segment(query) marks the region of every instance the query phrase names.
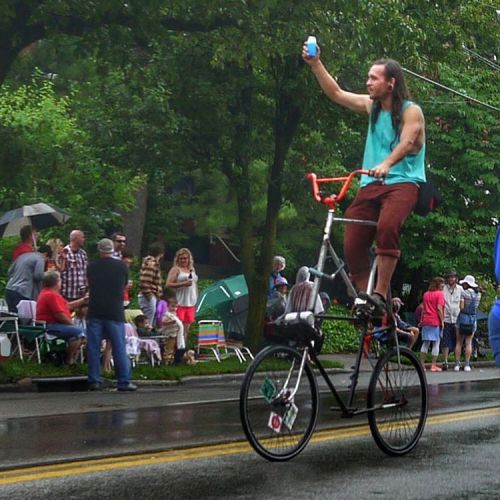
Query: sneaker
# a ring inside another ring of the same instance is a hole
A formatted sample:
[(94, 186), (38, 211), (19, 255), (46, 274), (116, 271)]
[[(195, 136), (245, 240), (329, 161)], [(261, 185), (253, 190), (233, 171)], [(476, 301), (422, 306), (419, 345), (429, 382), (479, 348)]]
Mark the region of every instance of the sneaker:
[(464, 371), (469, 372), (471, 371), (471, 366), (468, 364), (467, 363), (464, 367)]
[(117, 387), (118, 391), (123, 391), (132, 392), (137, 390), (137, 385), (133, 384), (134, 383), (130, 383), (124, 386), (119, 386)]
[(364, 293), (360, 293), (359, 296), (367, 301), (372, 307), (374, 316), (384, 316), (387, 310), (386, 302), (384, 298), (376, 292), (371, 295)]
[(458, 363), (456, 363), (454, 367), (454, 371), (456, 372), (460, 371), (460, 364)]
[(88, 390), (91, 391), (102, 391), (102, 385), (99, 383), (90, 383), (88, 386)]
[(440, 367), (436, 365), (432, 365), (430, 369), (431, 372), (440, 372), (442, 371), (442, 367), (441, 369)]
[(446, 362), (445, 361), (442, 365), (442, 371), (447, 371), (448, 369), (448, 363)]

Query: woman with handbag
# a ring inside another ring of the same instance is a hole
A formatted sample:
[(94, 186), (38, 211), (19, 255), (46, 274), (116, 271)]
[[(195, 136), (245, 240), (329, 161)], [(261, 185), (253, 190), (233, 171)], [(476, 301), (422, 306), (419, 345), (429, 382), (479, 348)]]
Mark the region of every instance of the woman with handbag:
[(457, 321), (458, 326), (455, 350), (455, 361), (454, 371), (459, 371), (461, 366), (460, 361), (461, 357), (462, 345), (465, 339), (465, 360), (464, 371), (471, 371), (470, 360), (472, 352), (472, 341), (477, 325), (476, 316), (481, 296), (478, 285), (472, 275), (468, 275), (459, 283), (463, 288), (460, 304), (460, 312)]

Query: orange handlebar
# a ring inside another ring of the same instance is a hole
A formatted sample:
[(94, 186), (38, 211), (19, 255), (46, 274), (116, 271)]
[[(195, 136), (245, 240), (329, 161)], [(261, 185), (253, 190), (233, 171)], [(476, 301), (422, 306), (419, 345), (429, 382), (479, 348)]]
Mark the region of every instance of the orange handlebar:
[[(350, 173), (346, 176), (330, 178), (317, 178), (316, 173), (310, 173), (305, 176), (311, 182), (312, 188), (312, 193), (314, 198), (317, 202), (326, 204), (330, 209), (334, 209), (336, 204), (340, 202), (344, 199), (355, 176), (360, 175), (369, 175), (369, 170), (356, 170)], [(339, 183), (342, 182), (343, 184), (338, 194), (329, 196), (322, 198), (320, 192), (320, 185), (328, 183)]]

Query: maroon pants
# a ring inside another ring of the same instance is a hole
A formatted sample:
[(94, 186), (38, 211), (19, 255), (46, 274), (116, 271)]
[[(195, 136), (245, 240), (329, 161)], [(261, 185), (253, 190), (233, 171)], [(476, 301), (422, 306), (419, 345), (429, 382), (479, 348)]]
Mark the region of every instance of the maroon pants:
[(376, 245), (376, 254), (400, 258), (400, 233), (403, 223), (415, 207), (418, 196), (418, 187), (413, 183), (401, 183), (390, 185), (374, 182), (360, 189), (353, 201), (346, 211), (345, 217), (356, 219), (378, 221), (377, 227), (347, 224), (344, 241), (344, 255), (354, 282), (359, 278), (366, 276), (370, 268), (370, 247), (375, 239)]

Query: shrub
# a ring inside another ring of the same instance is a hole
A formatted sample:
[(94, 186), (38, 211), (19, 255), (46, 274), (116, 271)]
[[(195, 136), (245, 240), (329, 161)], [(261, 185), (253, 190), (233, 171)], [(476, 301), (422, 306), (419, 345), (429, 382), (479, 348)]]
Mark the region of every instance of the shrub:
[[(351, 322), (342, 320), (325, 320), (322, 325), (322, 330), (325, 335), (325, 339), (322, 350), (322, 353), (356, 352), (359, 346), (359, 333)], [(343, 316), (350, 316), (350, 310), (344, 306), (340, 305), (334, 305), (329, 309), (328, 314)]]

